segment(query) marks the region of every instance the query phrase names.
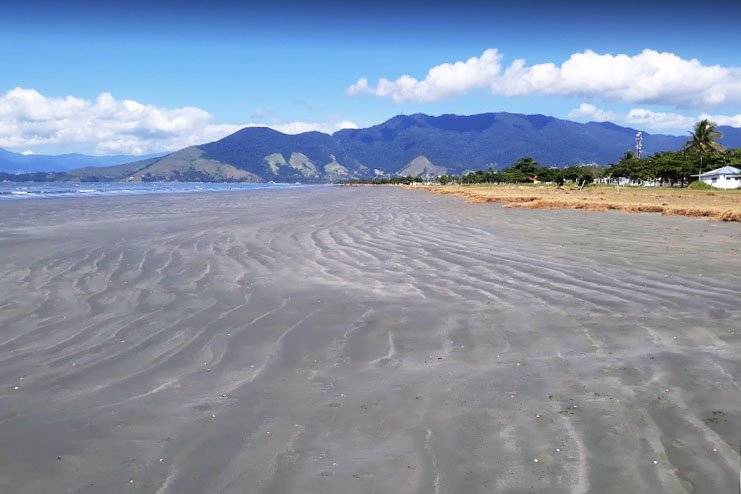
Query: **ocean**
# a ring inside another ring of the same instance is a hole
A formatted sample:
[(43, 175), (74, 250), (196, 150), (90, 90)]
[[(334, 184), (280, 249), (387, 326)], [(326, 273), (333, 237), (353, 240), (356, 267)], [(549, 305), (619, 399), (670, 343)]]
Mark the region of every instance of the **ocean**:
[(155, 194), (239, 191), (290, 189), (326, 186), (322, 185), (263, 183), (211, 183), (189, 182), (155, 182), (137, 183), (115, 182), (88, 182), (84, 183), (64, 182), (0, 182), (0, 200), (21, 200), (68, 197)]

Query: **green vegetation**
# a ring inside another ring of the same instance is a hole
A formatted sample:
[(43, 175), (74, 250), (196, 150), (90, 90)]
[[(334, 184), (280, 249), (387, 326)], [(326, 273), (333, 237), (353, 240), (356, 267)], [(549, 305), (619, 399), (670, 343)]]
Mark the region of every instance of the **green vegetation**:
[[(723, 136), (716, 130), (717, 125), (705, 119), (696, 124), (690, 138), (681, 151), (668, 151), (658, 152), (648, 157), (636, 157), (632, 151), (628, 151), (617, 163), (604, 167), (593, 165), (572, 166), (562, 169), (554, 167), (541, 167), (533, 157), (523, 157), (507, 169), (495, 170), (490, 167), (486, 170), (479, 170), (460, 176), (446, 175), (424, 180), (419, 177), (384, 177), (367, 180), (356, 180), (355, 183), (387, 184), (407, 184), (424, 182), (435, 182), (443, 185), (451, 183), (468, 184), (506, 184), (549, 183), (559, 185), (569, 182), (582, 186), (598, 181), (613, 183), (626, 179), (633, 183), (653, 182), (660, 185), (677, 186), (686, 186), (697, 182), (693, 176), (702, 172), (703, 164), (710, 168), (716, 168), (729, 165), (741, 168), (741, 149), (732, 149), (724, 150), (716, 140)], [(698, 184), (691, 187), (704, 189), (703, 185)]]
[[(380, 176), (370, 179), (358, 179), (344, 180), (340, 183), (353, 185), (358, 184), (385, 185), (409, 185), (413, 183), (421, 183), (426, 181), (422, 177), (406, 176)], [(444, 176), (446, 177), (439, 177), (433, 181), (444, 184), (451, 183), (447, 181), (450, 177)]]
[(699, 156), (699, 173), (702, 174), (702, 168), (703, 158), (706, 158), (708, 154), (714, 152), (719, 153), (723, 153), (723, 147), (715, 140), (724, 137), (721, 133), (716, 130), (718, 125), (706, 119), (703, 119), (695, 124), (694, 129), (691, 133), (691, 137), (684, 146), (684, 150)]
[(15, 174), (0, 172), (0, 182), (46, 182), (63, 181), (68, 179), (68, 174), (64, 172), (36, 172), (19, 174)]
[(714, 188), (711, 185), (701, 181), (695, 181), (691, 183), (690, 183), (688, 187), (689, 189), (696, 190), (710, 190)]

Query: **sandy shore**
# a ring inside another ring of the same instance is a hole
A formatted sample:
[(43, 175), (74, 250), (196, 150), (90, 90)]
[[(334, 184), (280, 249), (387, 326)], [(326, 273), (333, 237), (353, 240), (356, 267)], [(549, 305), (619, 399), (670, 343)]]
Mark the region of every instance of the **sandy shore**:
[(491, 493), (737, 492), (741, 422), (741, 230), (738, 224), (612, 212), (588, 216), (577, 211), (482, 208), (459, 200), (391, 188), (356, 188), (22, 201), (0, 204), (4, 220), (0, 230), (0, 493)]
[(461, 196), (471, 203), (502, 203), (509, 207), (537, 209), (573, 209), (603, 212), (613, 210), (636, 213), (657, 213), (674, 216), (699, 217), (722, 221), (741, 222), (741, 190), (692, 190), (688, 189), (623, 187), (588, 187), (581, 190), (573, 188), (560, 188), (548, 186), (510, 186), (475, 185), (471, 186), (411, 186), (410, 189), (424, 189), (436, 194), (449, 194)]

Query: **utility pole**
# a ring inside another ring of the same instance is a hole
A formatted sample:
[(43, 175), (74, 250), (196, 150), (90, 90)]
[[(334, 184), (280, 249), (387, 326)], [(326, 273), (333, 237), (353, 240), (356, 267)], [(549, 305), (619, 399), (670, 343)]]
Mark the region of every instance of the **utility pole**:
[(636, 145), (635, 143), (636, 151), (636, 157), (639, 158), (641, 157), (642, 146), (643, 136), (641, 130), (636, 133), (635, 139)]

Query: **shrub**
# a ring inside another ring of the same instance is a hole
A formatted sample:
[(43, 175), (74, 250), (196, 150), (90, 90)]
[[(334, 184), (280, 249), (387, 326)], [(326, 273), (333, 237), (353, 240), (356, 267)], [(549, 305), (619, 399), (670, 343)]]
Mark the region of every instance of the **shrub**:
[(706, 183), (699, 180), (698, 180), (689, 184), (688, 188), (690, 189), (697, 190), (712, 190), (712, 186)]

